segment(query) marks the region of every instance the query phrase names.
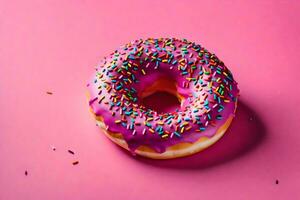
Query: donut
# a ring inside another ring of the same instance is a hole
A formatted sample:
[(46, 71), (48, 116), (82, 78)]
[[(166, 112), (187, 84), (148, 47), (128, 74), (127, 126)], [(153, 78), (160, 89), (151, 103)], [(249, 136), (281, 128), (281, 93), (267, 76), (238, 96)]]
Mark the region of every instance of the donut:
[[(239, 90), (231, 72), (218, 58), (200, 45), (185, 39), (167, 38), (150, 39), (139, 39), (122, 46), (101, 60), (87, 85), (89, 106), (97, 124), (105, 135), (116, 144), (128, 150), (133, 154), (155, 159), (167, 159), (186, 156), (196, 153), (212, 145), (222, 137), (234, 118), (239, 94)], [(142, 100), (155, 92), (167, 92), (177, 97), (180, 103), (179, 109), (161, 113), (142, 104)]]

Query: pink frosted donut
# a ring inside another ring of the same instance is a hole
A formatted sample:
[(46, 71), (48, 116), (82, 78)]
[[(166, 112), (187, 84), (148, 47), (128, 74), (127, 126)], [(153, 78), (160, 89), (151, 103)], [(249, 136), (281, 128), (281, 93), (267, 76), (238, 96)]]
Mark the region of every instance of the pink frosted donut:
[[(232, 121), (237, 105), (237, 99), (239, 91), (231, 73), (224, 64), (213, 54), (209, 52), (201, 46), (183, 39), (165, 38), (154, 39), (150, 38), (145, 40), (136, 40), (119, 48), (102, 60), (88, 85), (89, 103), (90, 108), (96, 119), (98, 125), (112, 141), (135, 154), (156, 159), (165, 159), (185, 156), (193, 154), (211, 145), (221, 138)], [(140, 100), (158, 91), (164, 91), (175, 95), (180, 100), (180, 108), (171, 112), (161, 113), (145, 107)]]

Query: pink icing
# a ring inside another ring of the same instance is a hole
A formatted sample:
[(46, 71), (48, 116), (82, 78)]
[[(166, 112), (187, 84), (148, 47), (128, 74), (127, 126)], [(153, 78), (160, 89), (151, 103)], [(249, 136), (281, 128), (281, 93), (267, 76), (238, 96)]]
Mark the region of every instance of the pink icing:
[[(120, 48), (102, 60), (91, 80), (87, 85), (90, 96), (89, 104), (96, 116), (101, 116), (108, 130), (112, 132), (121, 133), (128, 145), (129, 149), (133, 152), (141, 145), (146, 145), (161, 153), (165, 151), (167, 147), (180, 143), (185, 142), (193, 143), (202, 137), (213, 137), (217, 129), (234, 113), (239, 91), (230, 71), (225, 66), (216, 56), (197, 44), (184, 40), (162, 38), (158, 39), (136, 40)], [(153, 83), (160, 78), (166, 76), (177, 83), (177, 92), (185, 98), (180, 109), (176, 112), (166, 113), (160, 114), (152, 110), (149, 110), (140, 104), (140, 99), (137, 93)]]

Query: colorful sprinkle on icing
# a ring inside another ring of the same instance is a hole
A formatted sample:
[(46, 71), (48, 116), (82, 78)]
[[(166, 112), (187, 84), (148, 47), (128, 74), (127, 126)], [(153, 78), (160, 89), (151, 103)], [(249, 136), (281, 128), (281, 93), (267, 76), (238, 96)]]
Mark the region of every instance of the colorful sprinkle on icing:
[[(123, 46), (108, 56), (104, 58), (97, 68), (95, 76), (92, 81), (87, 84), (90, 92), (90, 99), (89, 103), (95, 115), (103, 118), (106, 125), (106, 129), (112, 132), (121, 133), (128, 144), (129, 148), (133, 151), (141, 145), (145, 145), (151, 147), (157, 151), (162, 152), (169, 146), (182, 142), (191, 142), (195, 141), (201, 137), (210, 137), (214, 135), (217, 126), (222, 124), (230, 114), (234, 114), (238, 93), (237, 84), (234, 80), (232, 75), (223, 62), (200, 45), (187, 41), (186, 39), (180, 40), (173, 38), (165, 38), (153, 39), (152, 38), (145, 40), (136, 40)], [(139, 92), (157, 80), (161, 74), (177, 82), (177, 92), (185, 99), (181, 103), (181, 107), (176, 111), (168, 113), (158, 113), (154, 110), (149, 109), (143, 106), (140, 102)]]

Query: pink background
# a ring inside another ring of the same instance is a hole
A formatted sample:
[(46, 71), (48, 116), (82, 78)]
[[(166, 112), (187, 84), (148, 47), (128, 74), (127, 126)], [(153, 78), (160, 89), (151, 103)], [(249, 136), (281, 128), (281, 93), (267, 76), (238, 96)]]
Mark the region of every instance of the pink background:
[[(300, 42), (299, 35), (300, 3), (296, 1), (177, 1), (126, 1), (122, 3), (111, 1), (50, 1), (6, 1), (0, 0), (0, 200), (28, 199), (32, 200), (133, 199), (187, 199), (300, 199), (300, 163), (299, 102)], [(133, 157), (118, 148), (104, 137), (97, 128), (88, 109), (85, 93), (85, 85), (95, 66), (101, 58), (120, 45), (137, 38), (156, 37), (160, 36), (186, 38), (201, 44), (211, 51), (216, 53), (231, 69), (241, 89), (241, 99), (236, 118), (227, 134), (213, 147), (195, 156), (169, 161), (156, 161)], [(75, 155), (68, 154), (67, 149), (73, 150)], [(71, 163), (77, 160), (80, 162), (75, 166)], [(56, 151), (51, 150), (51, 146), (56, 146)], [(45, 94), (50, 90), (54, 95)], [(28, 170), (28, 177), (23, 173)], [(277, 178), (280, 184), (275, 184)]]

